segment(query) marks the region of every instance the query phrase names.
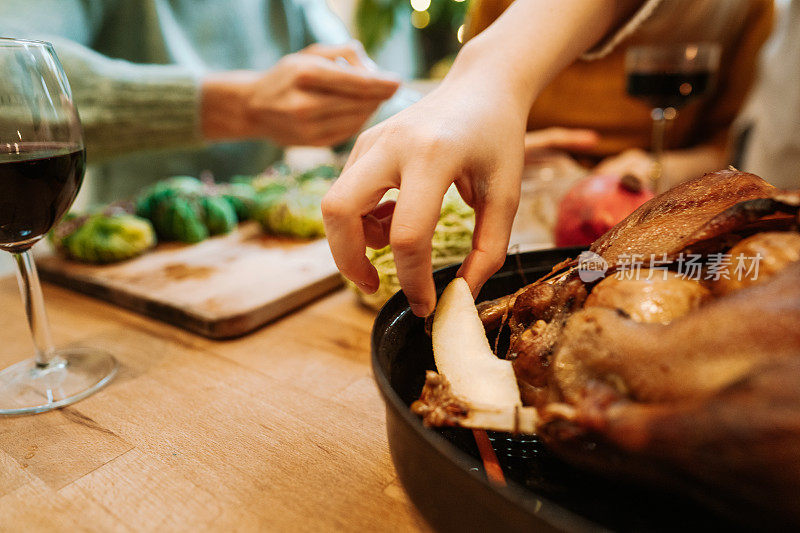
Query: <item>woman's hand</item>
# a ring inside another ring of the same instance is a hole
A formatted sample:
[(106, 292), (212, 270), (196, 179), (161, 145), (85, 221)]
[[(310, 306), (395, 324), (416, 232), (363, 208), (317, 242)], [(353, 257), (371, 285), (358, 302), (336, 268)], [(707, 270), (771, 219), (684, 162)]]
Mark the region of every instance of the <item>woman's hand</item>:
[(377, 72), (379, 68), (375, 62), (369, 57), (360, 41), (354, 40), (347, 43), (339, 45), (325, 45), (316, 43), (308, 46), (298, 53), (316, 55), (341, 64), (346, 64), (368, 70)]
[(552, 127), (526, 132), (524, 141), (525, 149), (525, 164), (534, 164), (549, 160), (554, 156), (563, 156), (565, 151), (575, 151), (579, 152), (589, 150), (595, 147), (599, 141), (599, 136), (594, 130), (573, 128)]
[(634, 177), (644, 184), (650, 184), (653, 174), (654, 160), (651, 154), (640, 149), (636, 148), (626, 150), (617, 155), (608, 157), (599, 163), (592, 171), (593, 174), (605, 174), (623, 176), (629, 175)]
[[(728, 164), (728, 156), (723, 148), (714, 144), (703, 144), (687, 149), (665, 151), (662, 157), (661, 166), (660, 191), (667, 190), (681, 181), (723, 168)], [(652, 185), (653, 172), (655, 163), (652, 154), (639, 149), (629, 149), (615, 156), (608, 157), (599, 163), (592, 172), (596, 174), (613, 174), (621, 176), (629, 175), (637, 178), (644, 184)]]
[(339, 143), (355, 135), (381, 103), (392, 96), (399, 86), (399, 80), (393, 76), (377, 72), (361, 47), (352, 45), (331, 46), (313, 45), (300, 52), (285, 56), (271, 69), (263, 73), (241, 71), (220, 73), (209, 76), (203, 83), (202, 112), (202, 128), (206, 139), (268, 138), (282, 145), (298, 144), (327, 146)]
[[(378, 274), (365, 255), (365, 246), (377, 247), (392, 244), (399, 280), (415, 314), (423, 317), (433, 311), (436, 299), (431, 269), (431, 241), (445, 192), (454, 181), (463, 199), (477, 211), (472, 250), (460, 270), (475, 295), (483, 283), (502, 265), (520, 193), (519, 188), (524, 157), (525, 120), (535, 96), (547, 82), (610, 29), (629, 16), (642, 0), (562, 0), (529, 0), (513, 3), (493, 25), (463, 47), (448, 75), (437, 90), (395, 116), (360, 135), (344, 171), (322, 202), (323, 216), (332, 253), (341, 272), (368, 293), (378, 289)], [(396, 204), (378, 205), (384, 193), (393, 187), (401, 190)]]
[[(448, 81), (413, 106), (363, 133), (359, 138), (342, 174), (325, 198), (322, 207), (328, 239), (339, 270), (367, 293), (378, 289), (378, 274), (365, 255), (365, 246), (377, 248), (392, 244), (400, 282), (415, 314), (424, 317), (433, 311), (436, 299), (431, 267), (431, 241), (440, 212), (443, 195), (454, 181), (465, 201), (476, 210), (476, 224), (472, 250), (460, 271), (474, 292), (501, 266), (505, 258), (511, 227), (518, 202), (524, 147), (525, 120), (528, 101), (518, 101), (486, 84), (480, 88), (481, 79), (463, 79)], [(393, 187), (401, 189), (396, 204), (378, 204), (385, 192)], [(460, 89), (461, 83), (471, 86), (469, 93)]]

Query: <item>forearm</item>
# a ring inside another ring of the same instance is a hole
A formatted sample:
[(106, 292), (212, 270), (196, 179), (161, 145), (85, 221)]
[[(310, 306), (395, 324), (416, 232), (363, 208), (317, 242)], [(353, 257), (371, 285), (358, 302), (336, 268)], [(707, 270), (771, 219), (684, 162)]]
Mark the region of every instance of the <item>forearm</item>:
[(548, 0), (517, 0), (490, 27), (464, 46), (444, 84), (467, 78), (491, 81), (486, 88), (506, 90), (523, 109), (529, 109), (538, 93), (554, 76), (626, 19), (642, 4), (642, 0), (563, 0), (556, 2)]
[(252, 98), (253, 86), (258, 78), (258, 73), (250, 71), (231, 71), (223, 73), (207, 75), (202, 82), (200, 111), (201, 121), (201, 131), (204, 138), (208, 140), (227, 140), (256, 137), (259, 133), (247, 116), (247, 102)]

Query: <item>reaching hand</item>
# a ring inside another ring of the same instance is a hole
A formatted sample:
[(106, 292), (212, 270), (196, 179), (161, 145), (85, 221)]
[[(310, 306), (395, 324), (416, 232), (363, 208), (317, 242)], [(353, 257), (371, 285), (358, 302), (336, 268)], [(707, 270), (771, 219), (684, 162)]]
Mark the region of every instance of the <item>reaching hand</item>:
[(285, 56), (271, 69), (263, 73), (251, 72), (226, 72), (209, 76), (203, 83), (202, 119), (205, 137), (209, 139), (231, 139), (265, 137), (284, 145), (298, 144), (327, 146), (339, 143), (355, 135), (382, 102), (392, 96), (399, 86), (399, 82), (395, 77), (377, 72), (360, 46), (349, 45), (335, 46), (313, 45), (300, 52)]
[[(343, 173), (323, 200), (323, 216), (332, 253), (341, 272), (368, 293), (377, 290), (378, 274), (365, 255), (365, 247), (393, 246), (399, 280), (415, 314), (423, 317), (433, 311), (436, 299), (431, 270), (431, 242), (445, 192), (454, 181), (463, 199), (476, 210), (476, 223), (472, 250), (459, 271), (475, 294), (483, 284), (503, 263), (520, 192), (519, 188), (524, 157), (525, 120), (536, 95), (552, 77), (632, 13), (642, 0), (572, 0), (566, 1), (533, 0), (513, 3), (495, 23), (463, 47), (446, 78), (434, 92), (395, 116), (361, 134)], [(397, 204), (378, 205), (385, 192), (392, 188), (400, 188)]]
[[(431, 268), (431, 242), (446, 190), (454, 182), (465, 201), (476, 210), (476, 224), (472, 250), (460, 271), (474, 292), (501, 266), (505, 258), (511, 227), (518, 203), (521, 172), (524, 158), (525, 104), (515, 103), (513, 98), (495, 91), (484, 91), (479, 98), (459, 90), (453, 85), (446, 83), (413, 106), (365, 132), (359, 137), (342, 174), (325, 198), (322, 207), (328, 239), (337, 265), (343, 274), (368, 293), (378, 289), (378, 274), (365, 255), (365, 246), (376, 248), (392, 244), (400, 282), (415, 314), (424, 317), (433, 311), (436, 299)], [(397, 203), (378, 204), (384, 193), (391, 188), (400, 188)], [(476, 80), (469, 85), (480, 93)]]

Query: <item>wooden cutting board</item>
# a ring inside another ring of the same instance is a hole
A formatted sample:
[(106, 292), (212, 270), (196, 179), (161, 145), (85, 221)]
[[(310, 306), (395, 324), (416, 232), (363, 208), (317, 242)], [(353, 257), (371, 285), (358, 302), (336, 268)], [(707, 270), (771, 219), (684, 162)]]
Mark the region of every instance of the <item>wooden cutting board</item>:
[(160, 244), (157, 248), (135, 259), (110, 265), (90, 265), (69, 260), (53, 254), (36, 258), (40, 273), (43, 279), (110, 302), (208, 337), (218, 339), (243, 335), (339, 287), (342, 282), (325, 240), (299, 241), (264, 235), (256, 222), (242, 224), (233, 233), (190, 245), (173, 243)]

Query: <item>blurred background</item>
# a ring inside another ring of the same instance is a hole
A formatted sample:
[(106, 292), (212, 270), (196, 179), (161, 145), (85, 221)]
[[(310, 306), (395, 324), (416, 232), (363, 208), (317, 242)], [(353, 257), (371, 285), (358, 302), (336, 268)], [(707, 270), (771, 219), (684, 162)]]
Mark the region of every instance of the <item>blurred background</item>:
[(329, 0), (330, 7), (345, 23), (352, 35), (357, 37), (380, 66), (397, 73), (406, 78), (437, 79), (445, 75), (464, 39), (465, 21), (469, 0)]

